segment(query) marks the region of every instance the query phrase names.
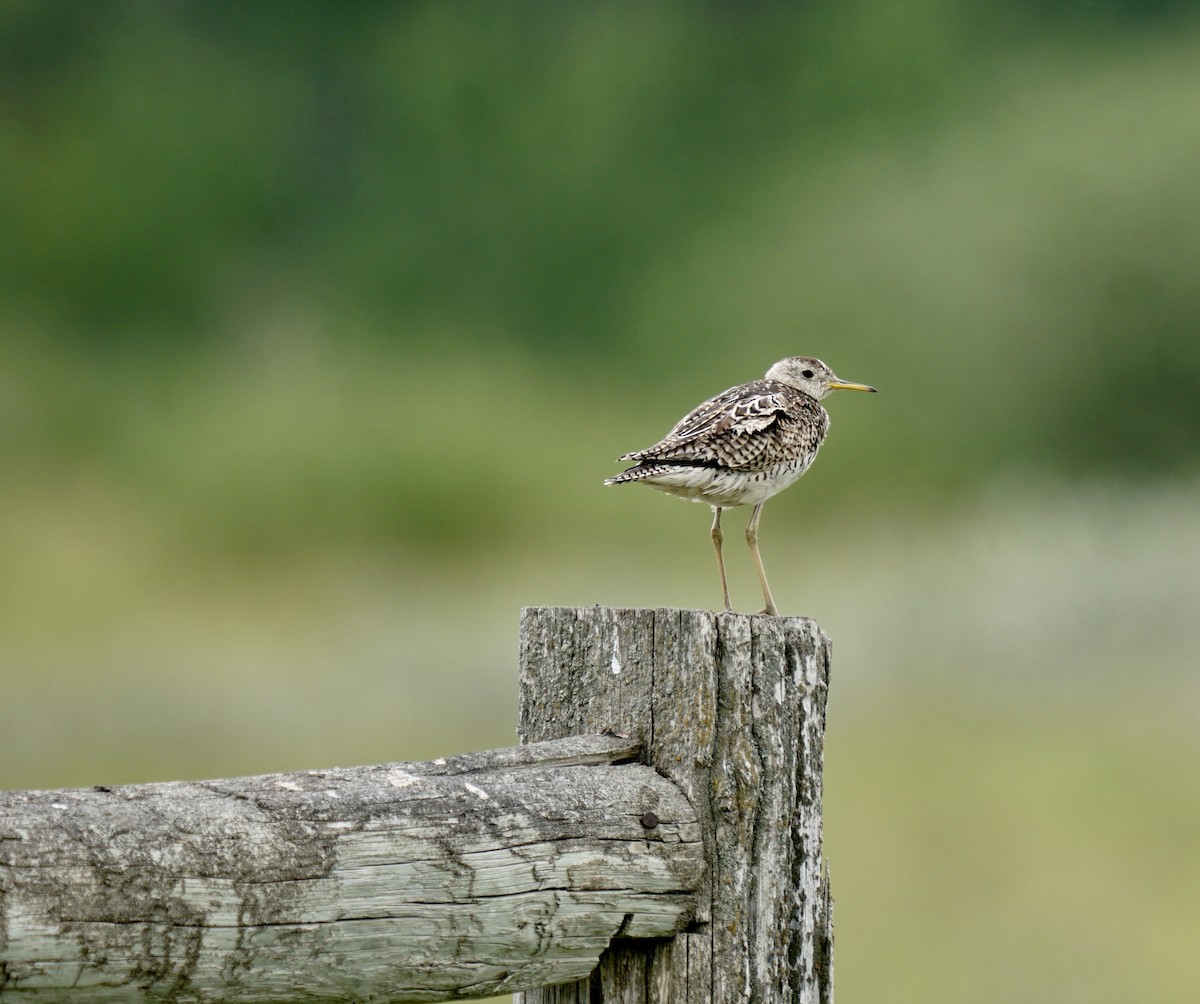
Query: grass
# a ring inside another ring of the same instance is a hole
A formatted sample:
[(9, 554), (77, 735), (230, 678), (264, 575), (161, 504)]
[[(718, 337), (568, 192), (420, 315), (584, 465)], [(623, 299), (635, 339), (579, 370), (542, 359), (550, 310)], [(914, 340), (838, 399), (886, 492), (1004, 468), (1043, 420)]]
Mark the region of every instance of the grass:
[(1192, 771), (1180, 772), (1179, 762), (1198, 753), (1193, 728), (1156, 710), (1090, 703), (1066, 716), (1031, 707), (1023, 713), (985, 710), (929, 693), (922, 702), (878, 703), (833, 730), (827, 749), (827, 839), (838, 902), (839, 994), (849, 1000), (1000, 1001), (1016, 995), (1031, 1001), (1148, 999), (1181, 1002), (1194, 997), (1198, 983), (1183, 961), (1200, 930), (1187, 890), (1195, 885), (1200, 791)]

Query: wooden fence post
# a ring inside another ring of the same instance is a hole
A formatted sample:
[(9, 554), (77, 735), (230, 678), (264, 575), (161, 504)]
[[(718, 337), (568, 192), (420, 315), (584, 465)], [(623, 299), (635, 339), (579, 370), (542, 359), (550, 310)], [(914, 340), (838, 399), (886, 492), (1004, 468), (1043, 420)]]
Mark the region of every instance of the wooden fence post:
[(684, 790), (698, 812), (708, 865), (693, 924), (681, 934), (648, 945), (616, 940), (589, 979), (517, 995), (524, 1004), (651, 1004), (721, 1004), (795, 1002), (823, 1004), (832, 1000), (832, 912), (821, 834), (822, 756), (830, 645), (813, 620), (669, 609), (646, 610), (598, 608), (528, 608), (522, 612), (520, 737), (524, 743), (607, 729), (641, 739), (644, 760)]

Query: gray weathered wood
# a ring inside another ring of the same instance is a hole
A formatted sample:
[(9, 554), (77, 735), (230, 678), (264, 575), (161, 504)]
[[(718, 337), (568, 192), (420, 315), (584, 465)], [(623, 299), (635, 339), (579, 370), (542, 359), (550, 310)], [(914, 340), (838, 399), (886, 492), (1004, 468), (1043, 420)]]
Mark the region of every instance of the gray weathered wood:
[(428, 762), (300, 772), (242, 779), (41, 792), (0, 792), (0, 1001), (180, 1002), (429, 1001), (476, 997), (577, 979), (592, 970), (612, 938), (667, 938), (688, 923), (703, 865), (698, 819), (683, 793), (650, 767), (637, 764), (637, 742), (596, 735)]
[(525, 1004), (587, 1001), (591, 1004), (775, 1002), (829, 1002), (832, 998), (832, 912), (821, 842), (822, 755), (830, 644), (812, 620), (675, 610), (620, 610), (597, 608), (529, 608), (522, 613), (520, 735), (527, 742), (607, 728), (642, 739), (645, 759), (681, 787), (698, 810), (709, 869), (701, 888), (694, 923), (676, 938), (650, 946), (615, 944), (586, 982), (524, 993)]

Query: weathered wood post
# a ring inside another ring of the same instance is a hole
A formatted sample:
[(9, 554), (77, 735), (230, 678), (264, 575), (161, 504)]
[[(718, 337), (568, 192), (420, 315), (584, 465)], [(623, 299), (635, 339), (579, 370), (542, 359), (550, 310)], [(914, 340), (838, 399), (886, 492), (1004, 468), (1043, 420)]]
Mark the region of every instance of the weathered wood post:
[(825, 1003), (832, 1000), (831, 898), (822, 856), (822, 756), (830, 645), (813, 620), (665, 609), (595, 608), (526, 608), (522, 616), (520, 735), (524, 743), (608, 729), (641, 739), (644, 760), (681, 788), (698, 811), (708, 865), (692, 925), (684, 932), (652, 944), (615, 941), (590, 978), (517, 996), (525, 1004), (637, 1004)]

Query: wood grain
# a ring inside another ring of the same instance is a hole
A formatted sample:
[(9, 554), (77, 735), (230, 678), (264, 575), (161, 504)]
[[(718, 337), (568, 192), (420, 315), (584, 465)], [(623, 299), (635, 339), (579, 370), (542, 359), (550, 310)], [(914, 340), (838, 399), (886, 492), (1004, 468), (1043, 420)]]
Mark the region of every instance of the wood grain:
[(637, 764), (638, 742), (595, 735), (421, 763), (397, 763), (226, 780), (39, 792), (0, 792), (0, 1001), (117, 1001), (432, 1001), (478, 997), (578, 979), (592, 971), (611, 939), (667, 938), (689, 923), (704, 863), (698, 820), (684, 793), (651, 767)]

